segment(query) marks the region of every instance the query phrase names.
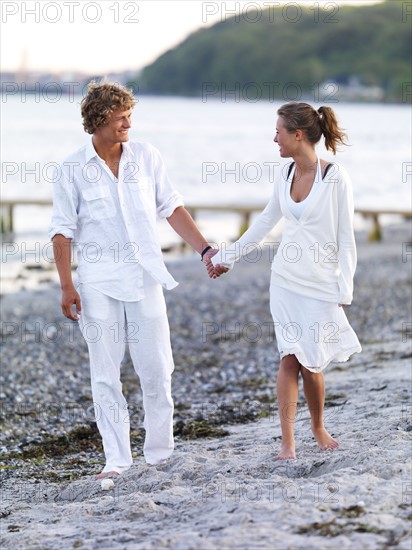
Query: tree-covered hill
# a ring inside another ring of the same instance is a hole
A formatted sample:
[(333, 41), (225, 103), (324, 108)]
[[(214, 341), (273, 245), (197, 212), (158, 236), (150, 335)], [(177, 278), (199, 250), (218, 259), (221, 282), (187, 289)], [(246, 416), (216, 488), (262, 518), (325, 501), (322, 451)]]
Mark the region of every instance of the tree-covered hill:
[(315, 3), (297, 9), (296, 3), (290, 3), (288, 7), (273, 7), (254, 13), (250, 11), (196, 32), (175, 48), (166, 52), (142, 72), (138, 82), (140, 92), (159, 94), (200, 95), (207, 90), (232, 90), (247, 87), (251, 95), (261, 92), (264, 97), (284, 98), (286, 88), (290, 97), (293, 87), (298, 87), (305, 93), (326, 82), (335, 82), (342, 86), (353, 80), (365, 86), (376, 86), (382, 88), (385, 99), (411, 101), (411, 30), (412, 14), (408, 13), (407, 3), (400, 0), (387, 0), (379, 4), (355, 7), (338, 5), (332, 2), (325, 8), (314, 9)]

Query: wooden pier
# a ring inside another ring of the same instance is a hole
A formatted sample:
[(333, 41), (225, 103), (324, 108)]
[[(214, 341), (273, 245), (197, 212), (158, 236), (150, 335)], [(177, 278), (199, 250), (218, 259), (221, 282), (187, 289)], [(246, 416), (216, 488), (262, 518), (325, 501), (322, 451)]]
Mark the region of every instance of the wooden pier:
[[(260, 204), (250, 205), (245, 205), (223, 204), (218, 205), (206, 204), (188, 204), (185, 206), (195, 220), (199, 211), (220, 212), (234, 212), (240, 216), (239, 236), (243, 234), (250, 224), (252, 214), (262, 211), (265, 205)], [(43, 206), (51, 207), (53, 203), (49, 200), (6, 200), (0, 202), (0, 226), (2, 235), (13, 235), (14, 231), (14, 209), (18, 206)], [(382, 228), (379, 219), (380, 215), (394, 215), (399, 216), (405, 219), (412, 219), (412, 211), (402, 210), (385, 209), (375, 210), (355, 209), (355, 213), (372, 220), (372, 228), (369, 234), (369, 241), (378, 241), (382, 240)]]

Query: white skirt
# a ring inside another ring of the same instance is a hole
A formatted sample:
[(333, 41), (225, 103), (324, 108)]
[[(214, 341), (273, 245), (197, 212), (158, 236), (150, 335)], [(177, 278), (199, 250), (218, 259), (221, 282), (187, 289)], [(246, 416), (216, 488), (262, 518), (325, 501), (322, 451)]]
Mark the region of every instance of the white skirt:
[(335, 303), (307, 297), (300, 295), (278, 286), (272, 282), (270, 288), (270, 307), (275, 326), (275, 331), (279, 353), (281, 358), (287, 355), (295, 355), (300, 364), (315, 373), (321, 372), (331, 362), (346, 362), (352, 354), (361, 352), (360, 343), (345, 314), (344, 308)]

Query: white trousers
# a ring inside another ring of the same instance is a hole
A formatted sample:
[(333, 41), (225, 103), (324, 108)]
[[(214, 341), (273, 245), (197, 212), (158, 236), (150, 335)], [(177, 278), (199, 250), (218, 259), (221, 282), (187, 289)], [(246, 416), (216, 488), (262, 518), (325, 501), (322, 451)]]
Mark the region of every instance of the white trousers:
[(120, 368), (127, 342), (136, 373), (139, 377), (143, 395), (145, 439), (143, 451), (146, 463), (155, 464), (171, 455), (174, 447), (173, 436), (173, 403), (171, 393), (171, 377), (174, 367), (170, 341), (170, 335), (165, 302), (162, 288), (149, 277), (145, 277), (145, 299), (135, 302), (124, 302), (114, 299), (83, 283), (79, 285), (82, 308), (79, 324), (89, 350), (92, 394), (97, 425), (102, 438), (106, 462), (103, 472), (114, 471), (121, 473), (129, 468), (132, 463), (130, 443), (130, 424), (127, 403), (123, 395), (120, 377)]

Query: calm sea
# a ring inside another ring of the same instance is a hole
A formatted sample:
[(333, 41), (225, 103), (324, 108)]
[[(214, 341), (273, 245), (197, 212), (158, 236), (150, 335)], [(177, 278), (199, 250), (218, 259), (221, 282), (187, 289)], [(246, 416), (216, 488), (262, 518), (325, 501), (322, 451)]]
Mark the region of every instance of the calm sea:
[[(285, 162), (278, 156), (278, 147), (273, 142), (276, 110), (282, 103), (268, 102), (224, 102), (213, 100), (202, 102), (201, 98), (176, 98), (140, 97), (134, 111), (131, 139), (150, 142), (161, 151), (171, 179), (188, 204), (194, 203), (265, 204), (271, 194), (274, 173)], [(411, 206), (411, 111), (408, 105), (352, 104), (338, 102), (329, 104), (336, 112), (342, 127), (348, 132), (350, 145), (335, 157), (347, 168), (352, 177), (356, 208), (406, 209)], [(42, 199), (51, 197), (52, 163), (61, 162), (65, 156), (82, 145), (88, 137), (83, 131), (80, 115), (80, 97), (63, 97), (54, 103), (35, 96), (20, 97), (16, 95), (2, 99), (2, 175), (1, 192), (4, 199), (23, 198)], [(46, 243), (50, 212), (49, 208), (31, 207), (16, 208), (15, 225), (18, 243), (24, 240)], [(209, 213), (199, 218), (201, 227), (206, 236), (217, 240), (235, 236), (238, 223), (235, 215), (216, 216)], [(160, 227), (161, 237), (164, 242), (174, 239), (164, 223)], [(319, 152), (323, 158), (332, 159), (332, 155), (319, 146)], [(357, 218), (358, 227), (363, 222)]]

